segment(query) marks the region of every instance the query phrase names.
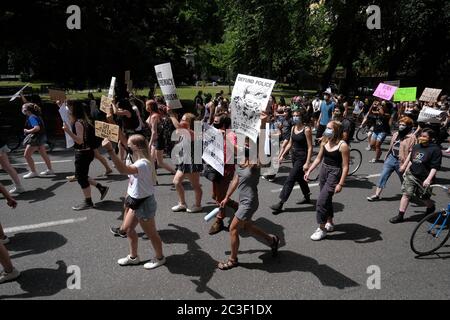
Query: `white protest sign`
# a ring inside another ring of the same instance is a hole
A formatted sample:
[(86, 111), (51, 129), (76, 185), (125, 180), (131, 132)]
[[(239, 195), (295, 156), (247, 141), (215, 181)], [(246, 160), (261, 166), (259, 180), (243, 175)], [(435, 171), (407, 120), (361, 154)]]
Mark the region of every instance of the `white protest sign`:
[(171, 65), (170, 63), (165, 63), (167, 64), (163, 64), (155, 66), (155, 70), (159, 85), (167, 105), (171, 107), (171, 109), (178, 109), (183, 108), (176, 92), (176, 88), (173, 76)]
[[(63, 122), (66, 124), (64, 125), (70, 125), (69, 109), (66, 103), (64, 103), (60, 105), (59, 109), (59, 113)], [(66, 146), (67, 150), (68, 149), (74, 146), (74, 142), (70, 135), (69, 134), (65, 132)]]
[(271, 143), (270, 138), (270, 123), (266, 123), (265, 134), (265, 140), (264, 151), (265, 155), (269, 156), (271, 155), (270, 144)]
[(11, 102), (18, 98), (18, 96), (19, 98), (24, 89), (28, 87), (30, 83), (27, 83), (25, 86), (12, 96), (10, 100), (9, 101)]
[(116, 77), (112, 77), (110, 86), (108, 94), (109, 99), (110, 98), (114, 98), (114, 92), (116, 80)]
[(420, 98), (419, 101), (432, 102), (437, 102), (438, 98), (442, 91), (442, 89), (426, 88), (425, 89)]
[(420, 113), (417, 121), (419, 122), (440, 124), (442, 120), (444, 120), (446, 115), (446, 111), (437, 110), (432, 108), (424, 107)]
[(266, 79), (258, 78), (250, 76), (238, 74), (233, 91), (230, 105), (231, 111), (232, 124), (236, 134), (241, 134), (249, 137), (252, 141), (256, 143), (261, 124), (260, 115), (266, 108), (275, 83), (275, 81)]
[(205, 124), (205, 129), (203, 135), (203, 154), (202, 159), (217, 171), (223, 176), (224, 174), (224, 167), (225, 163), (224, 156), (224, 140), (221, 131), (217, 129), (212, 126)]

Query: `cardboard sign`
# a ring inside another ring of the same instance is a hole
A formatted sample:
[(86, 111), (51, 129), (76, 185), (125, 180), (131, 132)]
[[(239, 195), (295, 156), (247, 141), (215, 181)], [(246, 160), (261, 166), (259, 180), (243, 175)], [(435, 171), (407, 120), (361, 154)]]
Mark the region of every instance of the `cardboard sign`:
[(108, 97), (112, 99), (113, 97), (114, 99), (114, 94), (116, 79), (116, 77), (112, 77), (110, 86), (108, 94)]
[(102, 95), (100, 105), (100, 110), (108, 115), (110, 114), (110, 109), (112, 102), (113, 104), (113, 99)]
[(411, 102), (416, 101), (417, 91), (417, 87), (410, 87), (408, 88), (400, 88), (395, 92), (394, 97), (394, 102)]
[(30, 83), (27, 83), (25, 86), (12, 96), (10, 100), (9, 101), (11, 102), (18, 98), (24, 90), (26, 88), (27, 88)]
[(423, 91), (422, 95), (419, 100), (421, 101), (428, 102), (437, 102), (438, 98), (442, 91), (442, 89), (426, 88), (425, 87), (424, 93)]
[(56, 101), (60, 101), (62, 102), (67, 100), (66, 96), (65, 91), (61, 90), (51, 89), (49, 89), (49, 92), (50, 100), (56, 102)]
[(165, 63), (167, 64), (163, 64), (155, 66), (155, 70), (158, 81), (163, 95), (167, 105), (171, 107), (171, 109), (178, 109), (182, 108), (182, 106), (176, 91), (176, 88), (173, 76), (171, 65), (170, 63)]
[(420, 113), (418, 118), (418, 122), (430, 123), (439, 124), (445, 119), (446, 113), (445, 111), (433, 109), (433, 108), (424, 107)]
[(382, 83), (380, 83), (375, 92), (373, 95), (374, 96), (380, 98), (384, 100), (391, 100), (394, 95), (394, 94), (398, 88), (393, 86)]
[(95, 121), (95, 135), (98, 137), (102, 138), (106, 138), (111, 141), (114, 142), (118, 143), (119, 139), (119, 126), (117, 125), (107, 123), (99, 121)]

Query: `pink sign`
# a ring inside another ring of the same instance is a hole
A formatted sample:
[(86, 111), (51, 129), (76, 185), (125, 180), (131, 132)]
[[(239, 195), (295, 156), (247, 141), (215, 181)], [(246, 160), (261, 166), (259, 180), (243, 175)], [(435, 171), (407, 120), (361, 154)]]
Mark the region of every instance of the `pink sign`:
[(386, 100), (391, 100), (398, 88), (397, 87), (382, 83), (380, 83), (375, 92), (373, 95), (373, 96)]

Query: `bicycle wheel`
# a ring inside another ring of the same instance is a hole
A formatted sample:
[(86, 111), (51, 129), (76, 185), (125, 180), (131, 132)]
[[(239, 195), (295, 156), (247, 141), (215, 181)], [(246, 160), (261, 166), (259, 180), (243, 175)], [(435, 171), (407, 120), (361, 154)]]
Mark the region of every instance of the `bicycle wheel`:
[(350, 151), (349, 166), (349, 171), (348, 175), (351, 176), (356, 173), (359, 169), (362, 163), (362, 154), (359, 150), (355, 149), (351, 149)]
[(358, 141), (362, 142), (368, 139), (367, 132), (368, 134), (368, 130), (367, 127), (362, 127), (357, 130), (356, 137)]
[(421, 221), (417, 225), (412, 234), (410, 242), (411, 249), (420, 256), (424, 255), (428, 255), (433, 253), (444, 245), (450, 236), (449, 219), (449, 214), (445, 211), (429, 214)]

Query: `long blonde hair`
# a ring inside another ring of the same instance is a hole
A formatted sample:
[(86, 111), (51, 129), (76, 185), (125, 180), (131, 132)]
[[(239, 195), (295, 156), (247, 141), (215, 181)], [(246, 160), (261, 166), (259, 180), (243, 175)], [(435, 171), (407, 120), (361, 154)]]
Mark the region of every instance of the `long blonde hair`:
[(339, 143), (343, 138), (343, 130), (342, 123), (338, 121), (332, 121), (330, 122), (331, 124), (334, 132), (333, 137), (329, 138), (323, 136), (322, 144), (324, 145), (328, 143), (329, 142)]
[(142, 159), (149, 160), (147, 161), (152, 162), (147, 142), (144, 136), (143, 136), (139, 134), (136, 134), (129, 137), (129, 142), (136, 146), (138, 150), (135, 153), (137, 157), (136, 161)]

